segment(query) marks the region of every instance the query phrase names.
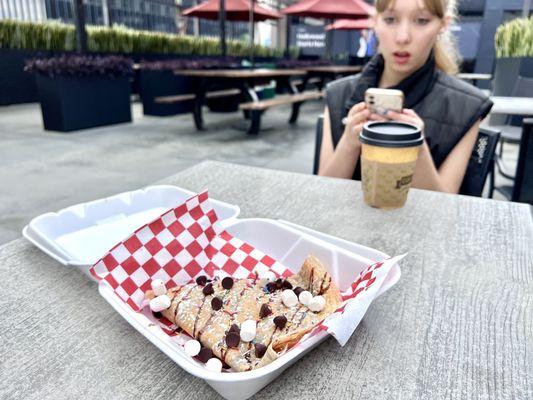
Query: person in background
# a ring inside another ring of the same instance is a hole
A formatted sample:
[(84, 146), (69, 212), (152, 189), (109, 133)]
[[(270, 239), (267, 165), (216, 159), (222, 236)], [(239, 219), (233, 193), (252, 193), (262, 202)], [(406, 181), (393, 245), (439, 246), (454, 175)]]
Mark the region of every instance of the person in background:
[(385, 119), (381, 116), (371, 114), (363, 100), (366, 89), (374, 87), (401, 89), (405, 96), (404, 108), (400, 114), (389, 110), (385, 118), (414, 124), (422, 128), (425, 136), (413, 178), (412, 187), (454, 193), (458, 193), (478, 135), (480, 122), (490, 111), (492, 103), (480, 90), (454, 77), (458, 70), (458, 60), (457, 51), (451, 40), (448, 28), (455, 16), (455, 0), (376, 0), (375, 33), (378, 39), (378, 53), (367, 64), (361, 73), (332, 82), (327, 87), (323, 134), (319, 164), (319, 174), (334, 177), (360, 179), (360, 158), (361, 146), (359, 135), (365, 122)]
[(367, 42), (366, 57), (369, 58), (373, 57), (375, 54), (375, 50), (377, 46), (377, 41), (376, 36), (373, 30), (369, 30), (367, 34)]
[(361, 58), (365, 58), (367, 54), (367, 39), (368, 31), (364, 28), (361, 32), (359, 39), (359, 48), (356, 53), (357, 57)]

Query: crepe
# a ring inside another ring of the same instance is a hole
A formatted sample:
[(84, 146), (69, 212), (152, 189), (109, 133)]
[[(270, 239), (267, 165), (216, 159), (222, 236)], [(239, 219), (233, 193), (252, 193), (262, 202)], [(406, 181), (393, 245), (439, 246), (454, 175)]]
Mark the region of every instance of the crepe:
[[(208, 280), (204, 277), (196, 280), (201, 284), (193, 283), (167, 290), (167, 295), (171, 300), (171, 306), (161, 312), (163, 316), (211, 350), (213, 354), (228, 365), (235, 371), (242, 372), (259, 368), (272, 362), (293, 346), (318, 323), (338, 308), (341, 302), (341, 295), (329, 274), (316, 257), (310, 256), (305, 261), (299, 273), (288, 278), (269, 282), (265, 279), (235, 279), (229, 278)], [(290, 288), (297, 294), (303, 290), (308, 290), (314, 296), (322, 296), (325, 300), (325, 307), (319, 312), (312, 312), (309, 308), (298, 301), (296, 305), (288, 308), (282, 300), (282, 291)], [(241, 325), (246, 320), (257, 321), (255, 338), (248, 343), (238, 336)], [(155, 296), (150, 290), (146, 296), (149, 300)], [(272, 311), (269, 315), (266, 307)], [(283, 325), (283, 317), (287, 319)]]

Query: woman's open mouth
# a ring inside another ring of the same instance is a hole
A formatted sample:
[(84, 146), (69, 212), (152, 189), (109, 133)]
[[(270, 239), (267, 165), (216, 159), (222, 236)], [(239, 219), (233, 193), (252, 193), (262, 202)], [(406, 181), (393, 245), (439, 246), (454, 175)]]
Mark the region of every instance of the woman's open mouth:
[(410, 57), (411, 56), (409, 52), (394, 52), (393, 54), (395, 62), (398, 64), (402, 65), (407, 63), (409, 61)]

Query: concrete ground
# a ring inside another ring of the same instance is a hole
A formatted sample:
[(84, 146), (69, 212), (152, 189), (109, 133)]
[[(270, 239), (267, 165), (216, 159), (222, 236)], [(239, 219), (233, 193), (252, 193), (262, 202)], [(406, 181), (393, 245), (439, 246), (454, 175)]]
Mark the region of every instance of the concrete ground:
[[(288, 125), (289, 110), (283, 107), (270, 110), (265, 114), (264, 123), (273, 127), (254, 138), (233, 127), (243, 123), (242, 113), (222, 114), (204, 113), (208, 130), (204, 132), (196, 132), (190, 115), (167, 117), (144, 117), (139, 103), (133, 106), (133, 123), (86, 130), (68, 134), (43, 131), (39, 104), (34, 104), (0, 107), (0, 245), (20, 236), (23, 226), (36, 216), (49, 211), (56, 211), (67, 206), (143, 187), (207, 159), (215, 160), (311, 174), (314, 154), (315, 121), (323, 106), (320, 102), (307, 102), (302, 108), (297, 126)], [(516, 162), (517, 147), (506, 146), (505, 158), (512, 164)]]

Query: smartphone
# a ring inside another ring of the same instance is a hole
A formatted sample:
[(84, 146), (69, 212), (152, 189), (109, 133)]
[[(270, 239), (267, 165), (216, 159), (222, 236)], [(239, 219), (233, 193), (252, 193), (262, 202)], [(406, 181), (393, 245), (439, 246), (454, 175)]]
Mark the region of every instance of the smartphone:
[(365, 102), (368, 108), (371, 112), (379, 115), (386, 116), (387, 111), (392, 110), (401, 113), (403, 108), (404, 100), (404, 93), (400, 90), (392, 89), (370, 88), (365, 91)]

